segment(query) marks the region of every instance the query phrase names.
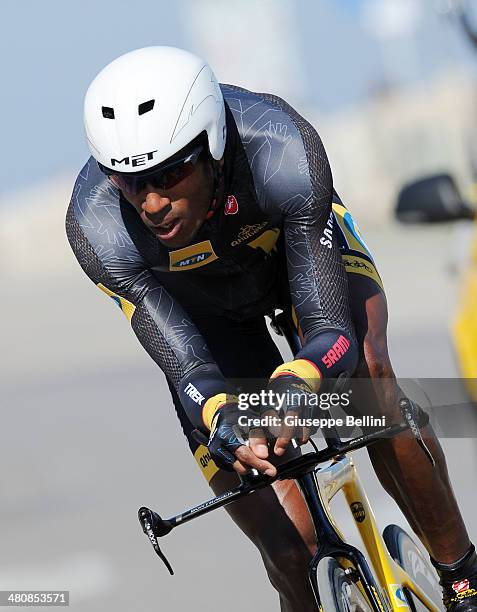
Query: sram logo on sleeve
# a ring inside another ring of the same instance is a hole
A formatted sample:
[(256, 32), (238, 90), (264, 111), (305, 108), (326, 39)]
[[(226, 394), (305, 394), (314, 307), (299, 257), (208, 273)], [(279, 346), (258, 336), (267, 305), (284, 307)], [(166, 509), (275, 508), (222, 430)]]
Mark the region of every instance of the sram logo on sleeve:
[(334, 364), (340, 360), (343, 355), (347, 352), (350, 346), (350, 341), (341, 334), (338, 339), (322, 358), (322, 361), (325, 365), (327, 369), (331, 368)]

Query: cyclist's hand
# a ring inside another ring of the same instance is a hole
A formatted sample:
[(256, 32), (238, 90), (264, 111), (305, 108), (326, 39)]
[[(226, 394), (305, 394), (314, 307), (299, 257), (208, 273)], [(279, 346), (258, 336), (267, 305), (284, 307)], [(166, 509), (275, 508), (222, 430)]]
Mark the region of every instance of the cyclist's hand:
[(208, 444), (209, 451), (214, 461), (218, 467), (228, 471), (234, 470), (240, 474), (244, 474), (251, 469), (254, 468), (260, 472), (272, 477), (276, 475), (276, 468), (269, 462), (264, 460), (255, 454), (251, 448), (240, 442), (235, 432), (238, 427), (238, 421), (239, 417), (242, 413), (236, 404), (227, 404), (221, 408), (217, 412), (212, 423), (212, 428)]
[[(282, 456), (293, 438), (299, 445), (306, 444), (309, 440), (311, 433), (310, 427), (299, 425), (289, 425), (284, 422), (277, 436), (274, 447), (274, 453), (279, 456)], [(310, 412), (308, 408), (295, 405), (286, 411), (286, 417), (297, 420), (307, 418), (310, 416)]]
[(311, 390), (305, 382), (298, 380), (294, 377), (281, 377), (270, 382), (268, 389), (288, 398), (286, 403), (277, 410), (272, 406), (262, 406), (260, 418), (266, 417), (269, 424), (266, 428), (253, 429), (250, 433), (250, 445), (255, 454), (265, 460), (269, 454), (269, 443), (273, 442), (273, 451), (275, 455), (282, 456), (293, 438), (300, 444), (306, 444), (314, 430), (307, 426), (302, 425), (303, 419), (308, 419), (312, 416), (312, 412), (309, 399)]
[[(265, 428), (256, 428), (250, 431), (249, 441), (250, 447), (256, 456), (262, 459), (268, 459), (270, 448), (276, 456), (282, 456), (285, 452), (292, 439), (301, 444), (308, 442), (311, 432), (310, 428), (301, 426), (287, 425), (284, 421), (285, 416), (291, 418), (303, 418), (303, 414), (296, 410), (289, 410), (278, 417), (281, 421), (281, 425), (272, 425)], [(265, 416), (271, 419), (276, 418), (278, 413), (268, 411), (260, 414), (261, 418)]]

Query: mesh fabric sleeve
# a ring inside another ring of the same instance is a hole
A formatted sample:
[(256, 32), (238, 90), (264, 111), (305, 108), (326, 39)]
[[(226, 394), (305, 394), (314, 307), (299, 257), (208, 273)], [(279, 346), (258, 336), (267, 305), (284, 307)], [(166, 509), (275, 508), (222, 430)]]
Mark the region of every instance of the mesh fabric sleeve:
[[(202, 336), (182, 308), (149, 271), (137, 258), (129, 256), (121, 259), (113, 257), (105, 261), (95, 250), (85, 234), (75, 213), (75, 207), (73, 201), (69, 207), (66, 219), (66, 232), (71, 247), (80, 265), (89, 278), (119, 306), (130, 322), (133, 330), (141, 344), (173, 384), (190, 419), (196, 427), (202, 426), (202, 408), (209, 399), (226, 390), (226, 383), (211, 355)], [(102, 255), (105, 249), (98, 249)], [(191, 383), (194, 389), (191, 393)]]

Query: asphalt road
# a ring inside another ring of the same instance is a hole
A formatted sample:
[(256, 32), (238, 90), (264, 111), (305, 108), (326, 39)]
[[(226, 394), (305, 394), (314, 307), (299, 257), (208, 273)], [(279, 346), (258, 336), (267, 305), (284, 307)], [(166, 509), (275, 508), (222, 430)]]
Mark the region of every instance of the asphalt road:
[[(224, 601), (229, 612), (242, 610), (245, 601), (264, 612), (278, 609), (277, 597), (268, 583), (258, 554), (221, 509), (178, 530), (164, 540), (164, 547), (177, 573), (171, 578), (140, 531), (136, 516), (139, 505), (149, 505), (167, 516), (208, 498), (210, 493), (189, 452), (172, 409), (163, 376), (136, 341), (122, 316), (85, 278), (65, 247), (60, 256), (67, 258), (61, 270), (46, 277), (38, 271), (3, 297), (1, 386), (3, 437), (0, 449), (2, 503), (0, 507), (0, 589), (71, 590), (71, 607), (78, 612), (149, 610), (220, 610)], [(450, 227), (419, 230), (396, 228), (367, 232), (387, 289), (390, 311), (390, 348), (397, 375), (415, 378), (458, 376), (447, 327), (459, 284), (453, 270), (455, 243), (459, 235)], [(475, 518), (476, 439), (444, 440), (453, 485), (472, 536), (477, 541)], [(391, 521), (406, 526), (404, 518), (376, 481), (364, 452), (358, 452), (357, 460), (381, 528)], [(352, 539), (356, 537), (342, 503), (336, 502), (336, 516)]]

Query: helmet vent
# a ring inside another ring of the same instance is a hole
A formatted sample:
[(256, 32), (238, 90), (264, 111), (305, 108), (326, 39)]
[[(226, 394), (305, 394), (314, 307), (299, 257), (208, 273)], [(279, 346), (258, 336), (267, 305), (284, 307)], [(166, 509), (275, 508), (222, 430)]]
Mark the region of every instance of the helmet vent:
[(107, 107), (103, 106), (102, 109), (102, 114), (104, 118), (109, 119), (115, 119), (115, 116), (114, 109), (110, 107)]
[(139, 104), (138, 109), (138, 115), (142, 115), (152, 110), (154, 107), (155, 100), (153, 99), (146, 102)]

